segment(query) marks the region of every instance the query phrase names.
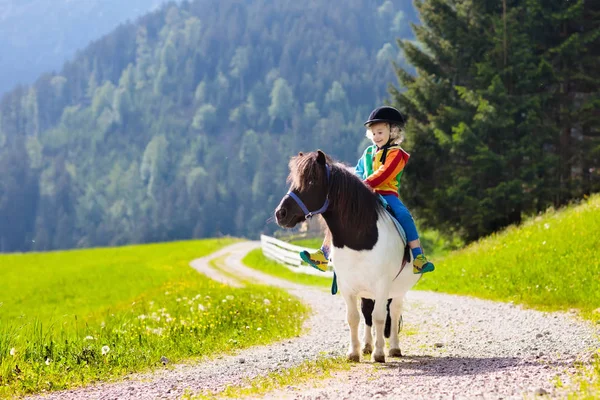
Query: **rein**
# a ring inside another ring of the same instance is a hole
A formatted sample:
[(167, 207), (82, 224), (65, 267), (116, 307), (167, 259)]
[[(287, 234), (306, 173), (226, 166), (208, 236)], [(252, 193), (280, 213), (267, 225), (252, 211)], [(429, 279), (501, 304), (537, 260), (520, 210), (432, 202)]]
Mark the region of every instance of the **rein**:
[[(298, 205), (305, 214), (305, 219), (311, 219), (315, 215), (321, 214), (326, 211), (329, 205), (329, 192), (327, 195), (324, 203), (322, 207), (315, 211), (309, 211), (304, 203), (296, 194), (291, 191), (287, 191), (286, 195), (292, 198)], [(328, 186), (329, 186), (330, 174), (331, 174), (329, 165), (325, 164), (326, 173)]]

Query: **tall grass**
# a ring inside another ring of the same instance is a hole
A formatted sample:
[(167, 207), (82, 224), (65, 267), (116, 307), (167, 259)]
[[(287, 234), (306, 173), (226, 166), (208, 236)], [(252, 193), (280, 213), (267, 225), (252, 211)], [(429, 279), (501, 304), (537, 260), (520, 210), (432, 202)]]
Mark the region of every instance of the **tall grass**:
[(262, 286), (249, 286), (237, 290), (211, 281), (188, 266), (189, 260), (208, 254), (233, 240), (207, 240), (101, 249), (0, 256), (0, 276), (5, 290), (0, 292), (3, 305), (0, 309), (0, 396), (5, 397), (29, 393), (67, 388), (193, 357), (207, 356), (298, 334), (306, 308), (283, 291)]
[(591, 318), (594, 310), (600, 308), (600, 196), (596, 195), (578, 205), (557, 211), (551, 210), (518, 226), (514, 226), (437, 260), (435, 272), (424, 275), (418, 286), (419, 289), (471, 295), (495, 300), (512, 301), (539, 308), (556, 310), (574, 308), (581, 310)]

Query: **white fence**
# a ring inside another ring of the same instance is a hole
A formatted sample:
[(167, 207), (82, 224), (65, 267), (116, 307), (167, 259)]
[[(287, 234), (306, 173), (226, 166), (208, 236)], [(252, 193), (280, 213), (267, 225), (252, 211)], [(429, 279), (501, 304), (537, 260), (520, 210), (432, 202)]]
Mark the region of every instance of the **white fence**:
[(322, 272), (306, 264), (303, 265), (299, 253), (304, 250), (311, 252), (317, 251), (314, 249), (293, 245), (288, 243), (266, 235), (261, 235), (261, 246), (264, 255), (269, 258), (282, 264), (290, 270), (294, 272), (327, 277), (332, 277), (333, 273), (330, 266), (328, 271)]

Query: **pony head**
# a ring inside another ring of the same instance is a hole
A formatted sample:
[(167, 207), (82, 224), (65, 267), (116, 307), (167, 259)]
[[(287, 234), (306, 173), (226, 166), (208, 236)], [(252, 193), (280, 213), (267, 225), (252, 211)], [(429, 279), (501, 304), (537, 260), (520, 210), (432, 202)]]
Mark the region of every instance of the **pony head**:
[(290, 185), (289, 191), (282, 199), (275, 211), (275, 218), (278, 225), (284, 228), (291, 228), (304, 221), (307, 217), (311, 217), (313, 212), (317, 214), (325, 211), (328, 203), (329, 183), (329, 169), (332, 161), (323, 151), (319, 150), (315, 152), (305, 153), (300, 153), (296, 156), (291, 158), (289, 165), (290, 173), (287, 180)]

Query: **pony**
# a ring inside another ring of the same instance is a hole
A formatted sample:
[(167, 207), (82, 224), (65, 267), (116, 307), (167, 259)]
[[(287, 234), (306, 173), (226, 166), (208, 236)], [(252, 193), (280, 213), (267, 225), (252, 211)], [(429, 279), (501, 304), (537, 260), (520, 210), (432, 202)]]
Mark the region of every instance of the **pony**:
[[(284, 195), (275, 211), (275, 220), (280, 227), (290, 228), (320, 213), (326, 224), (331, 238), (331, 257), (337, 277), (338, 287), (346, 303), (348, 324), (350, 329), (350, 343), (347, 356), (350, 361), (360, 362), (360, 343), (358, 335), (360, 316), (358, 309), (358, 299), (363, 297), (363, 310), (371, 308), (376, 337), (373, 358), (374, 362), (385, 362), (384, 324), (388, 313), (388, 299), (393, 299), (389, 305), (390, 327), (399, 327), (405, 293), (416, 284), (420, 276), (412, 273), (412, 259), (404, 241), (398, 232), (392, 217), (385, 209), (379, 198), (348, 166), (332, 160), (322, 150), (291, 157), (289, 164), (290, 173), (288, 177), (289, 191)], [(402, 356), (396, 329), (390, 336), (389, 357)], [(372, 333), (368, 324), (365, 329), (363, 353), (368, 355), (372, 350)]]

